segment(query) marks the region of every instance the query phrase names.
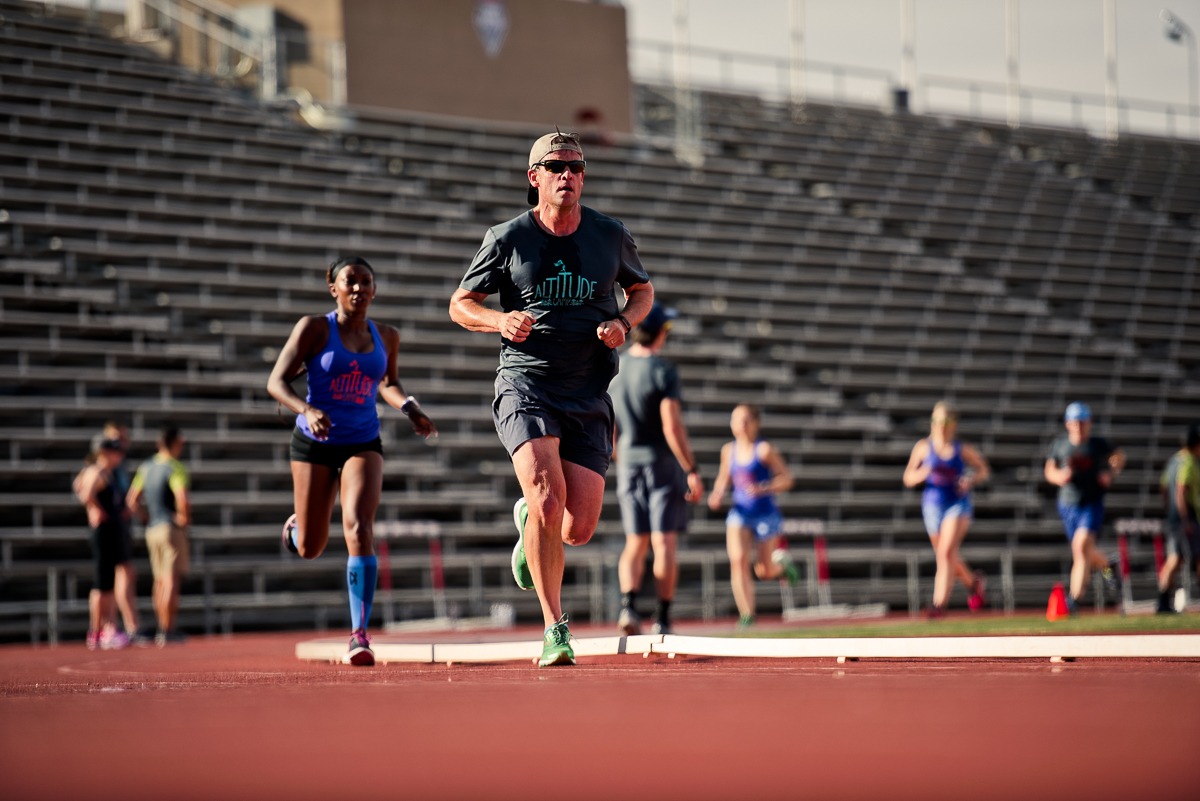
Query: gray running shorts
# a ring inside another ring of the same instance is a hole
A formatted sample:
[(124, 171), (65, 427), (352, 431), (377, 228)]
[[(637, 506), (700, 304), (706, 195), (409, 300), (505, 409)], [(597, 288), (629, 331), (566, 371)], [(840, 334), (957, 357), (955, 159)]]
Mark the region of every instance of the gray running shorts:
[(688, 520), (688, 506), (685, 496), (687, 492), (687, 480), (675, 457), (671, 455), (652, 464), (629, 465), (619, 462), (617, 473), (617, 494), (620, 507), (623, 527), (626, 534), (674, 533), (685, 533)]
[(611, 458), (614, 417), (612, 402), (607, 393), (597, 397), (569, 397), (542, 391), (532, 378), (501, 373), (496, 376), (493, 418), (500, 439), (510, 456), (525, 442), (545, 436), (559, 437), (559, 454), (561, 459), (581, 466), (603, 476), (607, 471)]
[(1180, 518), (1178, 514), (1172, 513), (1167, 516), (1164, 528), (1164, 539), (1168, 556), (1176, 556), (1184, 558), (1190, 555), (1194, 561), (1200, 558), (1200, 522), (1190, 518), (1186, 521)]

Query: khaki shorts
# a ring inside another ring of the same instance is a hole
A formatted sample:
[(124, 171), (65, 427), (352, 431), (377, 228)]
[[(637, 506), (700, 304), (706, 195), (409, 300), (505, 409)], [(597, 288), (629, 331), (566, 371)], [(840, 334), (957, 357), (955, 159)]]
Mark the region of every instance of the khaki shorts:
[(170, 575), (183, 576), (188, 573), (190, 566), (188, 538), (184, 530), (170, 523), (161, 523), (146, 528), (146, 542), (153, 574), (156, 579)]

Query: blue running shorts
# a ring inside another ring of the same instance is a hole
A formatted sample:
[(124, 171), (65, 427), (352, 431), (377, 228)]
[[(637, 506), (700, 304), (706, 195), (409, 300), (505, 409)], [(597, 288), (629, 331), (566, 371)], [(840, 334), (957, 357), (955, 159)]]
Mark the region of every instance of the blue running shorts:
[(939, 534), (943, 522), (947, 519), (958, 517), (973, 518), (973, 502), (969, 494), (948, 504), (943, 503), (935, 499), (926, 500), (922, 501), (922, 515), (927, 532), (931, 537)]
[(1104, 513), (1104, 502), (1081, 505), (1059, 503), (1058, 508), (1068, 542), (1072, 541), (1076, 531), (1082, 528), (1092, 533), (1094, 537), (1099, 535), (1103, 527)]
[(727, 527), (742, 527), (750, 529), (757, 541), (765, 541), (780, 534), (783, 521), (782, 516), (777, 509), (761, 515), (746, 515), (735, 508), (728, 513), (726, 520)]

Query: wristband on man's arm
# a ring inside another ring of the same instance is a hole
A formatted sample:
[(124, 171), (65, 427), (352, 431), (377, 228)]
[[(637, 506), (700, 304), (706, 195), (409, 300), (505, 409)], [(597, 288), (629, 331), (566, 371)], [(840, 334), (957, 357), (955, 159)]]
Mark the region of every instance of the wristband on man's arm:
[(623, 325), (625, 329), (625, 333), (628, 334), (631, 330), (632, 326), (628, 319), (622, 314), (618, 314), (614, 319), (618, 321)]
[(401, 405), (399, 410), (407, 416), (410, 416), (413, 411), (419, 409), (419, 404), (415, 396), (408, 396), (404, 402)]

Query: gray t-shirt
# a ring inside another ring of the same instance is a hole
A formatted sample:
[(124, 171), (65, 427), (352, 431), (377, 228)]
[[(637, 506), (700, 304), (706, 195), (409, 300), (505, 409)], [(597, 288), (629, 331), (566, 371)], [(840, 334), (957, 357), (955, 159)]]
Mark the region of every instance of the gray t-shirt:
[(615, 318), (619, 311), (616, 289), (650, 281), (640, 261), (632, 236), (621, 222), (583, 206), (579, 229), (567, 236), (554, 236), (543, 231), (530, 211), (488, 230), (480, 248), (460, 284), (462, 290), (498, 295), (503, 311), (526, 310), (536, 320), (527, 340), (518, 344), (502, 338), (499, 371), (533, 378), (542, 389), (556, 394), (602, 396), (618, 367), (618, 355), (596, 337), (596, 328), (601, 322)]
[(1047, 456), (1060, 468), (1070, 465), (1073, 478), (1059, 489), (1058, 498), (1060, 503), (1074, 505), (1090, 505), (1102, 500), (1106, 491), (1099, 483), (1098, 476), (1103, 472), (1109, 472), (1108, 459), (1116, 450), (1106, 438), (1092, 436), (1078, 445), (1073, 445), (1067, 436), (1053, 441)]
[(624, 465), (647, 465), (667, 457), (674, 459), (663, 430), (660, 404), (665, 397), (681, 401), (681, 385), (677, 368), (669, 361), (657, 355), (633, 356), (626, 355), (622, 358), (620, 373), (613, 382), (610, 391), (619, 428), (617, 447), (618, 463)]
[(133, 487), (141, 487), (148, 514), (148, 526), (174, 522), (176, 510), (175, 489), (189, 489), (190, 477), (184, 465), (176, 459), (156, 455), (142, 464), (139, 468), (133, 480)]

